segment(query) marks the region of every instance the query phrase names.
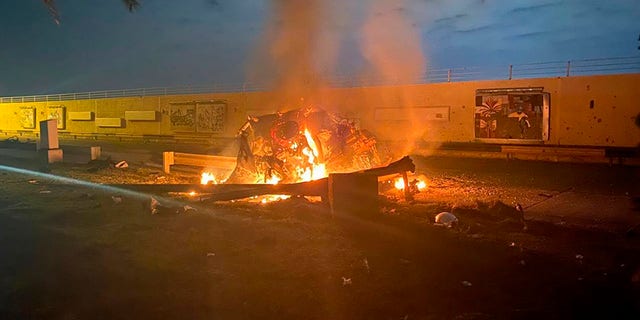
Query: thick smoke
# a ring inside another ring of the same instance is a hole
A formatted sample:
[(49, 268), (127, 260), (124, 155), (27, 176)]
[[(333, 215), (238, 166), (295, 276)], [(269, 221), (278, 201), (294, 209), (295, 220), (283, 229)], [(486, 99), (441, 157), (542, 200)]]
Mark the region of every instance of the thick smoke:
[(361, 52), (370, 64), (373, 75), (379, 77), (387, 82), (393, 82), (401, 84), (412, 84), (424, 74), (426, 63), (422, 49), (422, 42), (420, 36), (420, 29), (415, 21), (411, 16), (412, 9), (410, 1), (402, 0), (391, 1), (385, 0), (372, 1), (368, 8), (368, 15), (362, 27), (362, 33)]
[(315, 98), (328, 86), (327, 76), (343, 73), (346, 66), (349, 77), (360, 76), (369, 79), (373, 77), (388, 82), (412, 83), (416, 81), (425, 69), (425, 60), (423, 55), (418, 23), (414, 17), (416, 0), (373, 0), (369, 1), (347, 0), (272, 0), (270, 4), (270, 15), (265, 23), (265, 32), (251, 62), (248, 67), (249, 79), (259, 82), (272, 81), (282, 98), (302, 97)]

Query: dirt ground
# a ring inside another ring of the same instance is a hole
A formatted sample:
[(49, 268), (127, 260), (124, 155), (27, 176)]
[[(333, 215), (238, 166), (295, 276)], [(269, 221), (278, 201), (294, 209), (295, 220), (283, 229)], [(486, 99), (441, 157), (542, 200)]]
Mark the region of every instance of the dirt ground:
[[(0, 182), (0, 318), (13, 319), (446, 319), (634, 318), (640, 318), (640, 230), (631, 228), (640, 222), (633, 196), (637, 196), (638, 169), (630, 167), (414, 157), (419, 173), (426, 177), (429, 187), (410, 204), (394, 191), (383, 193), (381, 210), (365, 217), (331, 214), (324, 204), (296, 198), (265, 204), (246, 201), (208, 203), (180, 197), (170, 204), (183, 210), (152, 215), (149, 206), (150, 196), (54, 178), (59, 176), (106, 184), (135, 183), (196, 183), (199, 177), (189, 173), (165, 175), (158, 168), (132, 163), (124, 170), (98, 164), (52, 166), (48, 175), (42, 175), (39, 164), (19, 159), (1, 158)], [(460, 221), (455, 229), (433, 225), (435, 215), (446, 210), (456, 215)], [(526, 220), (523, 226), (512, 207), (517, 202), (523, 206)], [(16, 167), (35, 171), (15, 171)]]

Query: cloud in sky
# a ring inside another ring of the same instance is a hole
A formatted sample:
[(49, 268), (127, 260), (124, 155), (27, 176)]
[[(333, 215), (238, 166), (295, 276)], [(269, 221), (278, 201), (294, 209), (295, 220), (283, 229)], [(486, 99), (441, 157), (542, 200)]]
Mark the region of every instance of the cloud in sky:
[[(264, 32), (265, 23), (270, 16), (273, 3), (266, 0), (202, 0), (180, 1), (166, 0), (144, 1), (138, 11), (129, 14), (118, 0), (89, 1), (58, 0), (62, 23), (57, 27), (40, 1), (1, 1), (0, 6), (0, 39), (5, 46), (0, 52), (0, 96), (60, 92), (244, 81), (247, 75), (246, 68)], [(597, 1), (593, 0), (404, 0), (395, 10), (412, 21), (404, 27), (414, 30), (425, 54), (425, 63), (432, 68), (459, 66), (498, 65), (556, 60), (637, 55), (640, 9), (636, 0)], [(355, 0), (344, 0), (353, 4), (340, 7), (339, 14), (322, 17), (323, 32), (332, 33), (318, 39), (339, 39), (339, 47), (324, 52), (337, 58), (331, 64), (329, 72), (356, 73), (370, 59), (361, 50), (363, 40), (374, 46), (376, 35), (365, 30), (384, 30), (385, 17), (376, 18)], [(362, 28), (367, 18), (368, 28)]]

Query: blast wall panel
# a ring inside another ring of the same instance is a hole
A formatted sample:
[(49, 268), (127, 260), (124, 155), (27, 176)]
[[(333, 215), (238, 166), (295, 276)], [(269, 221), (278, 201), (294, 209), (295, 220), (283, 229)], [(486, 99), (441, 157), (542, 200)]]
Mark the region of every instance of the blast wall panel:
[[(32, 124), (49, 118), (53, 109), (67, 115), (59, 129), (64, 133), (86, 135), (114, 134), (135, 136), (155, 135), (183, 137), (232, 138), (248, 116), (298, 108), (310, 103), (352, 119), (384, 140), (439, 142), (483, 142), (475, 139), (475, 122), (476, 90), (539, 87), (550, 95), (549, 138), (539, 143), (554, 145), (636, 147), (640, 142), (640, 129), (636, 124), (640, 111), (640, 74), (613, 75), (443, 83), (395, 86), (320, 89), (304, 102), (299, 96), (279, 94), (275, 92), (254, 92), (153, 96), (41, 102), (7, 103), (0, 104), (0, 136), (9, 136), (18, 132), (37, 134), (39, 129)], [(121, 119), (121, 125), (101, 126), (104, 118)], [(193, 108), (193, 130), (189, 126), (189, 108)]]

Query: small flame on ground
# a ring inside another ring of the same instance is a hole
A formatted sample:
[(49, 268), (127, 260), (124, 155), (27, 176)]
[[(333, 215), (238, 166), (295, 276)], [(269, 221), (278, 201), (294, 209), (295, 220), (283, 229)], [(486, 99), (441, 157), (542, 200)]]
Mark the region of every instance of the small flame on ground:
[(188, 194), (190, 195), (188, 196), (194, 196), (198, 194), (194, 191), (190, 191)]
[(215, 177), (212, 173), (208, 172), (203, 172), (201, 175), (201, 184), (205, 184), (204, 185), (211, 183), (214, 184), (218, 184), (218, 183)]
[[(405, 187), (403, 178), (397, 178), (394, 182), (394, 187), (399, 190), (403, 190)], [(417, 180), (416, 178), (415, 183), (415, 184), (418, 190), (420, 191), (424, 190), (427, 186), (426, 182), (421, 180)]]

